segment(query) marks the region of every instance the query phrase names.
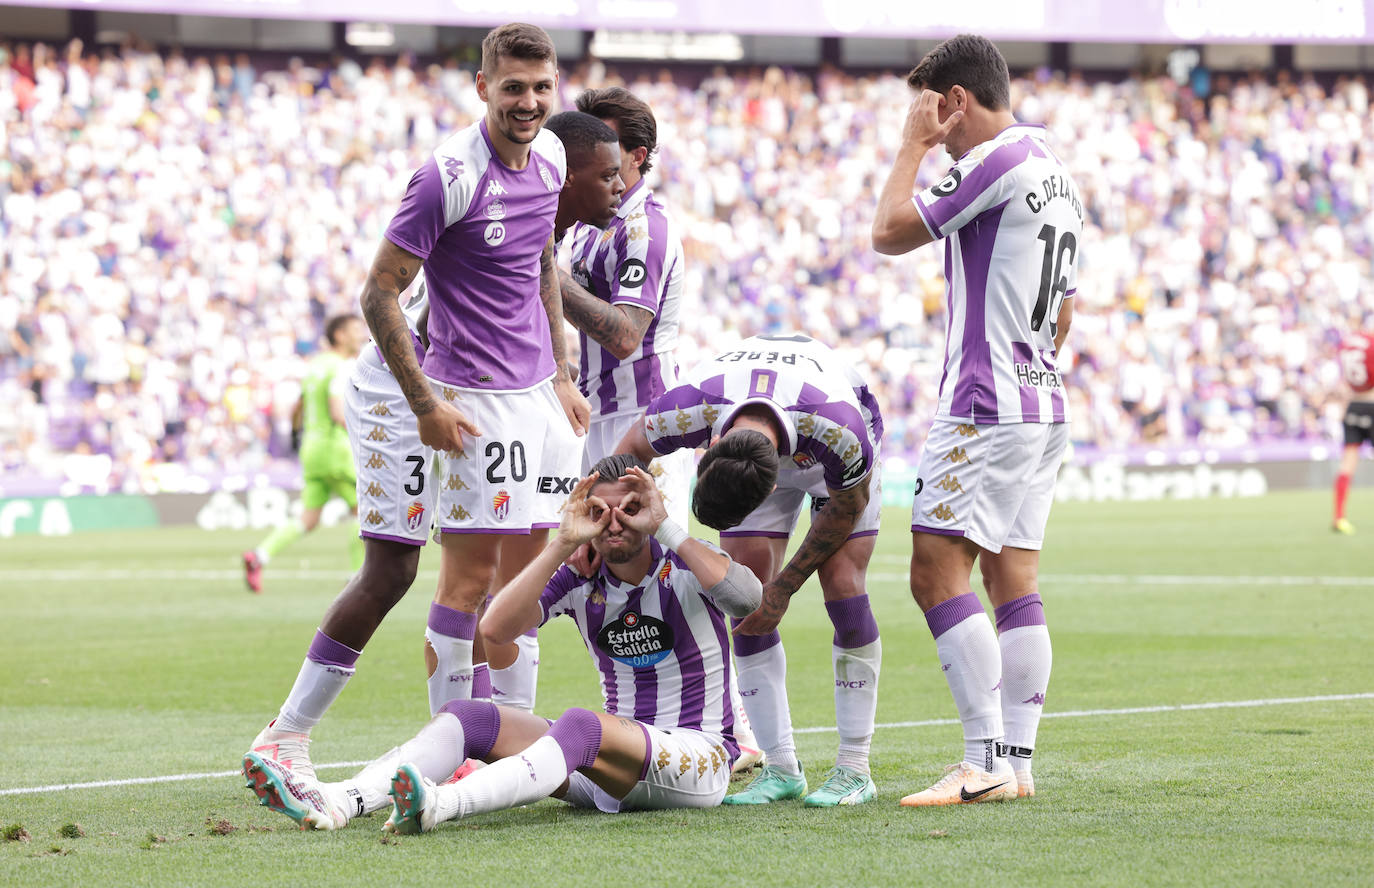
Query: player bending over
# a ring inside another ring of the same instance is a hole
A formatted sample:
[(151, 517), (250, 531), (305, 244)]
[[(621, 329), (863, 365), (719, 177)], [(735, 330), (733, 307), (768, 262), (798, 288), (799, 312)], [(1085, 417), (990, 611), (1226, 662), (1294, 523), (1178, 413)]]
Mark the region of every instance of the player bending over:
[[(604, 812), (718, 805), (724, 796), (737, 748), (728, 688), (726, 615), (741, 618), (757, 608), (763, 596), (759, 580), (715, 547), (693, 538), (667, 517), (663, 500), (641, 460), (627, 454), (604, 458), (574, 489), (555, 538), (492, 602), (478, 629), (493, 644), (510, 644), (517, 636), (559, 614), (573, 617), (600, 675), (606, 711), (570, 708), (556, 722), (485, 701), (450, 701), (414, 738), (370, 764), (350, 780), (325, 784), (251, 751), (244, 760), (248, 783), (263, 804), (307, 827), (336, 830), (355, 817), (395, 804), (384, 829), (405, 833), (427, 832), (441, 822), (523, 805), (550, 796)], [(582, 578), (563, 563), (578, 546), (589, 541), (604, 563), (594, 577)], [(455, 783), (435, 785), (468, 756), (492, 763)]]

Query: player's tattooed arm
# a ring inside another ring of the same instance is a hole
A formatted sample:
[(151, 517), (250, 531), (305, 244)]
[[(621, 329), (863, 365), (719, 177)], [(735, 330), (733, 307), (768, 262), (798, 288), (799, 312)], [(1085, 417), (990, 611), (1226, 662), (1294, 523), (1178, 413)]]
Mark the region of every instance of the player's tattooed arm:
[(375, 257), (360, 299), (363, 315), (375, 342), (400, 386), (413, 412), (418, 416), (431, 412), (437, 404), (436, 399), (415, 355), (412, 336), (398, 302), (399, 296), (414, 280), (422, 265), (422, 260), (384, 238)]
[(551, 237), (541, 253), (540, 260), (540, 298), (547, 314), (551, 337), (552, 353), (557, 370), (557, 376), (560, 380), (567, 375), (566, 340), (564, 325), (564, 307), (562, 301), (554, 257), (554, 244)]
[(375, 341), (415, 415), (421, 442), (437, 451), (464, 450), (464, 434), (480, 435), (480, 429), (455, 406), (437, 398), (416, 357), (412, 337), (398, 302), (399, 295), (413, 280), (420, 270), (423, 260), (383, 238), (361, 297), (362, 312)]
[(830, 490), (828, 503), (813, 517), (811, 526), (796, 553), (774, 580), (765, 586), (764, 602), (766, 606), (770, 597), (770, 590), (790, 597), (830, 557), (844, 545), (870, 501), (869, 476), (858, 484), (843, 490)]
[(559, 270), (559, 276), (564, 317), (578, 329), (620, 359), (626, 359), (637, 350), (654, 315), (645, 309), (635, 306), (611, 304), (588, 292), (564, 270)]
[(579, 437), (585, 434), (590, 421), (590, 404), (578, 389), (566, 357), (565, 321), (557, 270), (554, 260), (554, 242), (551, 236), (540, 256), (540, 294), (548, 319), (551, 337), (552, 353), (555, 363), (554, 390), (571, 426)]

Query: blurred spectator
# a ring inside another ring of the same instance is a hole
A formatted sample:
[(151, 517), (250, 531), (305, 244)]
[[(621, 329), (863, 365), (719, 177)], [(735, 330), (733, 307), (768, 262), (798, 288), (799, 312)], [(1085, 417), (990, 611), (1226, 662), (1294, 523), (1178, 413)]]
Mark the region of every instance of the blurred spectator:
[[(60, 53), (45, 45), (0, 46), (0, 355), (0, 471), (60, 477), (67, 454), (108, 455), (113, 489), (151, 484), (172, 461), (195, 473), (256, 471), (285, 455), (297, 381), (327, 315), (352, 311), (387, 214), (427, 147), (480, 112), (470, 73), (456, 66), (335, 60), (323, 71), (293, 59), (284, 70), (261, 70), (248, 58), (163, 56), (133, 49), (92, 56), (75, 40)], [(1370, 323), (1374, 120), (1363, 79), (1340, 79), (1328, 90), (1309, 79), (1213, 76), (1206, 100), (1166, 77), (1103, 83), (1038, 71), (1034, 90), (1015, 80), (1013, 106), (1026, 122), (1043, 122), (1075, 175), (1087, 214), (1074, 328), (1066, 355), (1076, 444), (1092, 448), (1230, 446), (1282, 439), (1335, 440), (1344, 401), (1334, 352), (1341, 333)], [(888, 424), (887, 455), (897, 461), (916, 452), (935, 406), (945, 321), (939, 248), (888, 260), (868, 248), (872, 209), (910, 98), (901, 77), (857, 77), (827, 68), (812, 77), (772, 68), (746, 73), (715, 72), (692, 89), (667, 74), (625, 84), (655, 108), (664, 160), (649, 175), (682, 223), (689, 264), (680, 364), (752, 334), (800, 329), (839, 347), (874, 381)], [(591, 61), (563, 78), (564, 107), (585, 87), (622, 82), (612, 68)], [(921, 172), (923, 184), (941, 175), (949, 160), (936, 154)]]

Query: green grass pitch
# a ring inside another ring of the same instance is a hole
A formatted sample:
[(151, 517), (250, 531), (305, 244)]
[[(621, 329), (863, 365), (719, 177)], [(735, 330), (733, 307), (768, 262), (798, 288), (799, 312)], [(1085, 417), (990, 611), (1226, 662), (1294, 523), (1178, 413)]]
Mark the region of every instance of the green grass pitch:
[[(1329, 494), (1311, 491), (1256, 499), (1056, 506), (1042, 563), (1042, 589), (1055, 649), (1055, 665), (1036, 757), (1035, 800), (927, 811), (900, 809), (897, 799), (932, 782), (960, 753), (960, 733), (924, 622), (906, 592), (907, 513), (890, 509), (868, 579), (885, 649), (873, 762), (879, 798), (857, 809), (811, 810), (791, 802), (765, 808), (598, 816), (549, 802), (445, 826), (432, 835), (382, 841), (378, 816), (339, 832), (307, 834), (258, 805), (234, 772), (249, 741), (289, 689), (320, 615), (346, 579), (345, 530), (324, 530), (302, 541), (267, 568), (264, 596), (245, 593), (236, 558), (258, 535), (175, 529), (0, 541), (0, 609), (6, 622), (0, 668), (0, 827), (22, 826), (30, 839), (0, 839), (0, 885), (739, 885), (1369, 885), (1374, 864), (1374, 524), (1353, 538), (1328, 532)], [(362, 761), (410, 736), (427, 717), (419, 643), (438, 559), (427, 550), (420, 580), (368, 646), (355, 679), (314, 735), (318, 763)], [(814, 786), (835, 755), (828, 624), (814, 583), (798, 594), (783, 624), (798, 748)], [(570, 705), (600, 705), (594, 674), (571, 626), (561, 620), (544, 632), (539, 711), (554, 716)], [(28, 792), (27, 787), (198, 774), (193, 780)], [(1355, 491), (1353, 520), (1372, 491)]]

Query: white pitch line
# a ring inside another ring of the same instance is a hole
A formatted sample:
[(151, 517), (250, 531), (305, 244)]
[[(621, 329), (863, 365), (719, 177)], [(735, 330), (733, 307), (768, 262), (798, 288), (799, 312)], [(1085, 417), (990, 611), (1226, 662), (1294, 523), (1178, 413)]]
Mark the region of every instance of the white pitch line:
[[(1153, 586), (1290, 586), (1374, 587), (1374, 576), (1135, 575), (1119, 574), (1046, 574), (1039, 577), (1040, 585)], [(40, 582), (53, 581), (241, 581), (242, 570), (218, 569), (156, 569), (152, 570), (73, 568), (69, 569), (20, 569), (6, 572), (6, 578), (12, 581)], [(326, 580), (345, 581), (353, 575), (349, 571), (314, 569), (273, 569), (271, 576), (286, 580)], [(907, 583), (909, 578), (907, 573), (871, 571), (867, 577), (876, 582)], [(437, 571), (421, 571), (420, 578), (437, 576)], [(972, 581), (981, 582), (976, 573)]]
[[(1362, 700), (1374, 700), (1374, 693), (1347, 694), (1197, 703), (1111, 709), (1081, 710), (1043, 713), (1043, 718), (1083, 718), (1120, 715), (1255, 707)], [(0, 789), (0, 796), (136, 785), (141, 785), (207, 779), (219, 779), (239, 776), (241, 772), (236, 770), (48, 785)], [(957, 725), (958, 719), (933, 719), (929, 720), (876, 724), (875, 728), (883, 729)], [(359, 767), (369, 763), (364, 761), (317, 764), (317, 769)], [(796, 728), (794, 734), (811, 734), (835, 732), (836, 726)]]

